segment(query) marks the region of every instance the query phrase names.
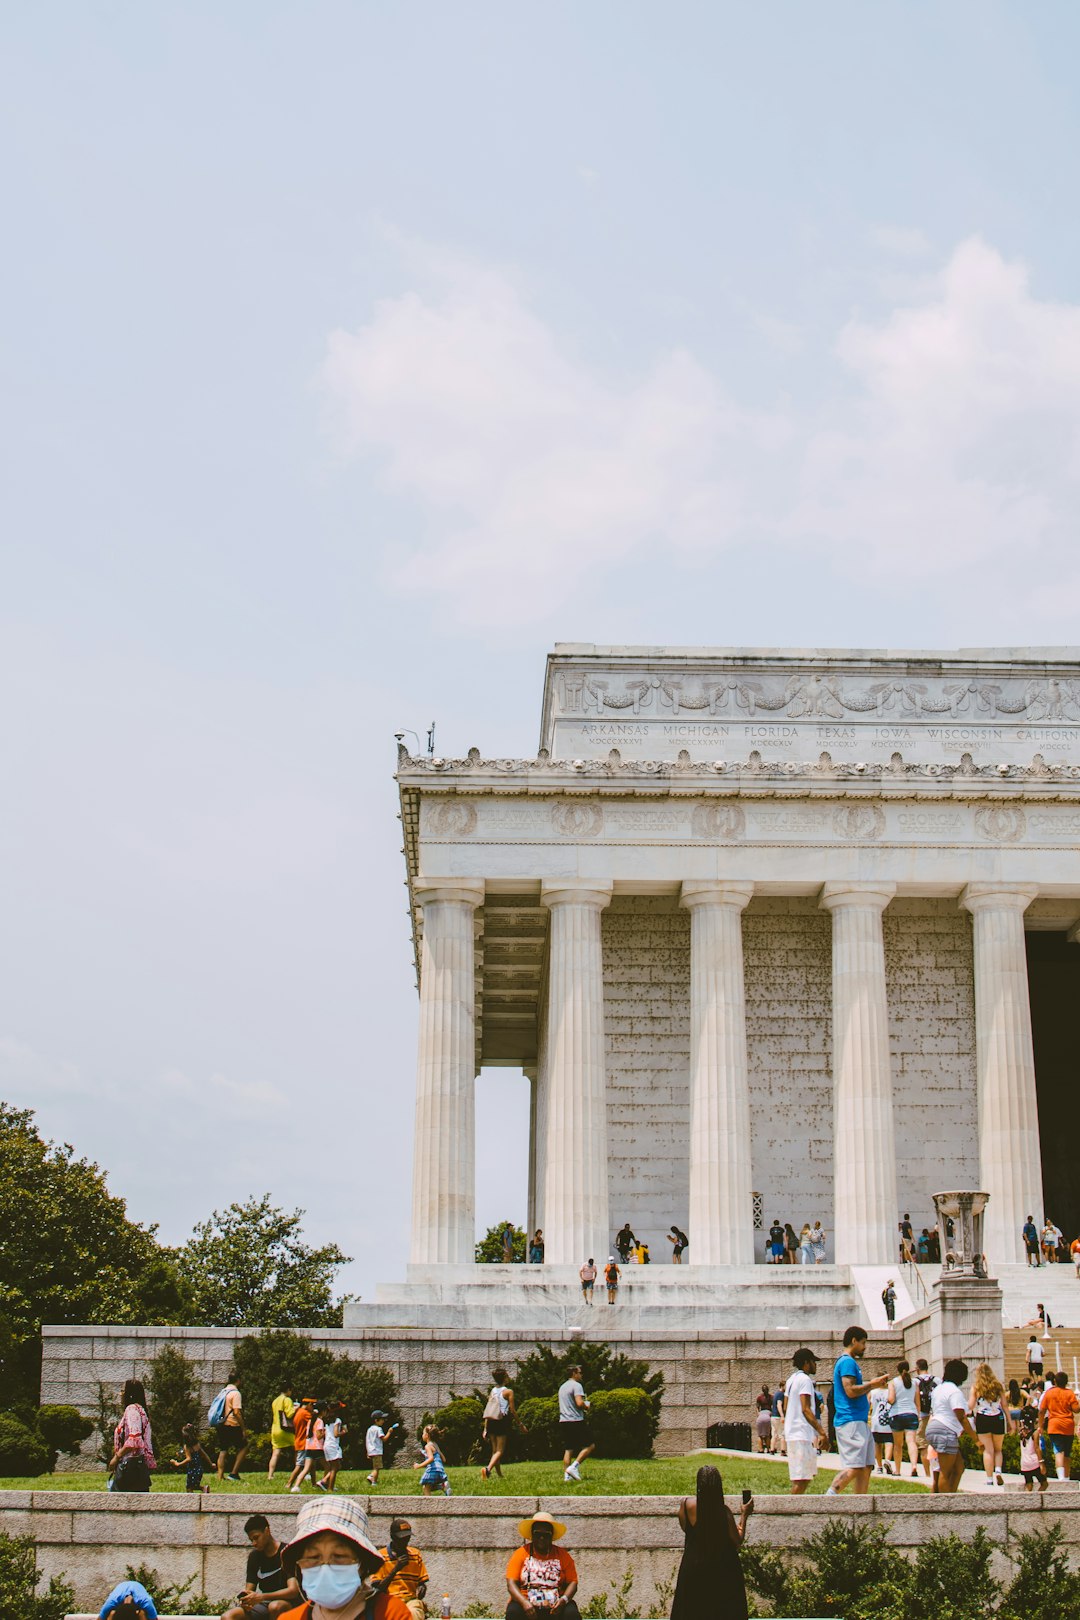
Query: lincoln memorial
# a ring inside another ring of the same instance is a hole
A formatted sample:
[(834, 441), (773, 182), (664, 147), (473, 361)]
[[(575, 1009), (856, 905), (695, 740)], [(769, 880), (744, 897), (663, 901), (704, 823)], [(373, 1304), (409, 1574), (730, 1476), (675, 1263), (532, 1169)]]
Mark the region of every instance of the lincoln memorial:
[(691, 1269), (761, 1265), (771, 1220), (823, 1223), (833, 1265), (888, 1268), (896, 1262), (898, 1221), (906, 1211), (917, 1229), (934, 1224), (933, 1192), (963, 1186), (987, 1191), (986, 1254), (995, 1271), (1023, 1260), (1022, 1223), (1048, 1211), (1071, 1237), (1080, 1209), (1061, 1120), (1072, 1117), (1080, 902), (1080, 651), (981, 649), (944, 653), (600, 647), (561, 643), (548, 658), (537, 754), (519, 758), (399, 756), (398, 771), (420, 1000), (410, 1280), (428, 1285), (474, 1264), (474, 1079), (481, 1066), (520, 1070), (532, 1088), (527, 1223), (545, 1231), (547, 1276), (571, 1276), (589, 1255), (603, 1263), (624, 1220), (666, 1262), (672, 1223), (689, 1232)]

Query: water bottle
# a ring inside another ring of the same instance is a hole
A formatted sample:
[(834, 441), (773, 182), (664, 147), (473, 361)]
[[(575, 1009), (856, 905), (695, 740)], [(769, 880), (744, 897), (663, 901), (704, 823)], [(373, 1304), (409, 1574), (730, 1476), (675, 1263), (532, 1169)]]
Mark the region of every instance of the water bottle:
[(440, 1612), (441, 1620), (451, 1620), (452, 1611), (449, 1594), (444, 1593), (442, 1598)]

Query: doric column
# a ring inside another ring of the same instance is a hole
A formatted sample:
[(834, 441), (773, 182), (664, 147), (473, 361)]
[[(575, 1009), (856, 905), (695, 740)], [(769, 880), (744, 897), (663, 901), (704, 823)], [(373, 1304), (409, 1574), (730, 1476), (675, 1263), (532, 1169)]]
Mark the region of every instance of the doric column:
[(985, 1219), (986, 1252), (991, 1265), (1024, 1260), (1022, 1228), (1029, 1213), (1042, 1225), (1042, 1172), (1023, 916), (1038, 892), (1035, 886), (973, 881), (963, 891), (959, 903), (973, 914), (977, 1082), (981, 1189), (990, 1194)]
[(691, 1265), (753, 1264), (754, 1258), (749, 1092), (745, 1019), (745, 999), (741, 917), (754, 889), (751, 883), (735, 881), (689, 881), (682, 884), (681, 902), (691, 912), (690, 1029), (689, 1258)]
[(483, 881), (419, 879), (414, 884), (414, 894), (423, 911), (413, 1184), (411, 1261), (414, 1265), (474, 1262), (475, 1044), (474, 912), (484, 899)]
[(551, 911), (548, 981), (546, 1060), (543, 1115), (546, 1136), (542, 1206), (545, 1225), (546, 1261), (578, 1266), (591, 1255), (600, 1263), (610, 1244), (606, 1115), (606, 1080), (601, 933), (601, 912), (611, 898), (611, 884), (579, 880), (572, 882), (544, 882), (540, 898)]
[(523, 1075), (529, 1086), (529, 1132), (527, 1206), (527, 1239), (531, 1241), (532, 1235), (538, 1227), (542, 1228), (543, 1222), (540, 1217), (537, 1190), (537, 1143), (538, 1120), (537, 1116), (538, 1088), (537, 1070), (533, 1068), (523, 1068)]
[(895, 893), (895, 884), (835, 881), (824, 884), (820, 904), (832, 912), (835, 1246), (837, 1264), (888, 1265), (895, 1259), (897, 1248), (897, 1203), (894, 1134), (882, 917), (883, 910)]

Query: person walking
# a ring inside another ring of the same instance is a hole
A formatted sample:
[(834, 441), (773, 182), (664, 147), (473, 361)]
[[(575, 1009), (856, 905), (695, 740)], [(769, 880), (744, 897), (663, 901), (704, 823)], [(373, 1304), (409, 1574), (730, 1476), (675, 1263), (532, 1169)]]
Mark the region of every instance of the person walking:
[(1080, 1408), (1080, 1402), (1075, 1392), (1068, 1387), (1068, 1375), (1060, 1370), (1048, 1384), (1039, 1404), (1039, 1435), (1048, 1434), (1058, 1479), (1069, 1480), (1071, 1471), (1071, 1453), (1076, 1430), (1076, 1415)]
[(678, 1522), (684, 1534), (684, 1544), (671, 1611), (671, 1620), (700, 1620), (704, 1616), (722, 1616), (724, 1620), (747, 1620), (748, 1604), (739, 1551), (745, 1539), (748, 1518), (753, 1513), (753, 1500), (744, 1498), (738, 1522), (726, 1504), (721, 1475), (713, 1465), (698, 1468), (695, 1497), (682, 1500), (678, 1512)]
[(1038, 1413), (1034, 1408), (1027, 1406), (1021, 1411), (1017, 1424), (1020, 1441), (1020, 1469), (1026, 1493), (1031, 1493), (1034, 1483), (1038, 1480), (1040, 1495), (1048, 1489), (1048, 1482), (1043, 1463), (1041, 1444), (1041, 1433)]
[(772, 1391), (770, 1413), (770, 1450), (775, 1455), (783, 1453), (786, 1449), (784, 1435), (785, 1397), (784, 1386), (780, 1385)]
[(815, 1220), (811, 1235), (811, 1243), (814, 1255), (815, 1264), (821, 1264), (825, 1263), (827, 1241), (826, 1232), (821, 1226), (820, 1220)]
[(597, 1270), (594, 1259), (590, 1257), (580, 1269), (579, 1274), (584, 1302), (587, 1306), (592, 1307), (595, 1281), (597, 1277)]
[(194, 1424), (184, 1424), (181, 1430), (181, 1457), (174, 1459), (167, 1459), (168, 1465), (175, 1471), (183, 1470), (185, 1474), (185, 1493), (200, 1494), (202, 1490), (202, 1480), (206, 1472), (215, 1468), (214, 1461), (205, 1450), (200, 1441)]
[(1034, 1331), (1029, 1338), (1025, 1354), (1029, 1376), (1034, 1379), (1039, 1379), (1043, 1377), (1044, 1357), (1043, 1346)]
[(887, 1393), (889, 1423), (894, 1437), (894, 1459), (898, 1476), (903, 1478), (903, 1461), (905, 1445), (912, 1470), (912, 1479), (917, 1476), (919, 1468), (917, 1437), (920, 1419), (917, 1385), (906, 1360), (897, 1365), (897, 1374), (889, 1383)]
[(919, 1423), (916, 1433), (916, 1446), (922, 1454), (926, 1448), (926, 1431), (931, 1413), (931, 1398), (938, 1381), (929, 1369), (928, 1363), (923, 1357), (916, 1360), (915, 1379), (916, 1383), (919, 1415)]
[(293, 1452), (295, 1440), (293, 1417), (296, 1409), (291, 1382), (287, 1381), (282, 1384), (281, 1391), (271, 1404), (271, 1454), (268, 1467), (267, 1478), (273, 1480), (278, 1465), (287, 1452)]
[[(235, 1483), (241, 1483), (241, 1469), (247, 1454), (248, 1446), (245, 1429), (241, 1394), (235, 1382), (236, 1376), (235, 1371), (230, 1370), (225, 1387), (217, 1399), (224, 1397), (222, 1417), (216, 1426), (216, 1440), (218, 1448), (217, 1465), (217, 1477), (219, 1482), (226, 1478)], [(226, 1469), (229, 1458), (233, 1459), (231, 1468)]]
[(870, 1429), (875, 1451), (874, 1472), (884, 1475), (892, 1475), (893, 1438), (888, 1409), (887, 1387), (872, 1390), (869, 1396), (870, 1406)]
[(335, 1490), (337, 1477), (343, 1463), (343, 1438), (347, 1431), (344, 1421), (342, 1404), (337, 1400), (332, 1400), (328, 1404), (323, 1416), (324, 1429), (323, 1438), (323, 1454), (325, 1469), (321, 1481), (317, 1482), (323, 1490), (331, 1494)]
[(775, 1217), (768, 1234), (769, 1244), (769, 1263), (776, 1265), (783, 1263), (785, 1248), (785, 1231), (783, 1225)]
[(881, 1296), (885, 1309), (888, 1325), (893, 1325), (895, 1321), (896, 1299), (896, 1292), (895, 1279), (889, 1278)]
[(791, 1223), (785, 1223), (784, 1227), (785, 1235), (785, 1243), (784, 1264), (795, 1265), (799, 1244), (799, 1239)]
[(368, 1483), (373, 1486), (378, 1485), (378, 1476), (383, 1464), (384, 1448), (385, 1442), (397, 1427), (396, 1423), (384, 1428), (389, 1415), (381, 1410), (374, 1410), (371, 1415), (372, 1420), (365, 1437), (365, 1450), (369, 1464)]
[(537, 1229), (530, 1240), (529, 1249), (529, 1262), (533, 1264), (542, 1264), (544, 1260), (545, 1246), (542, 1229)]
[(295, 1409), (293, 1416), (294, 1432), (294, 1466), (289, 1478), (288, 1486), (290, 1493), (300, 1493), (302, 1479), (308, 1477), (309, 1471), (305, 1454), (309, 1433), (315, 1420), (316, 1397), (305, 1397)]
[(869, 1395), (874, 1390), (886, 1386), (889, 1381), (886, 1375), (864, 1382), (859, 1364), (865, 1354), (868, 1334), (861, 1326), (854, 1325), (845, 1330), (843, 1341), (844, 1353), (836, 1362), (833, 1373), (834, 1422), (838, 1452), (843, 1465), (825, 1494), (837, 1495), (852, 1482), (856, 1494), (866, 1494), (874, 1465), (875, 1449), (869, 1426)]
[(512, 1223), (507, 1220), (500, 1229), (500, 1235), (502, 1252), (501, 1257), (503, 1264), (511, 1264), (513, 1260), (513, 1251), (515, 1230)]
[(589, 1403), (581, 1382), (582, 1367), (576, 1365), (569, 1368), (569, 1376), (558, 1390), (559, 1428), (563, 1449), (564, 1482), (581, 1482), (580, 1465), (595, 1449), (588, 1415)]
[(968, 1407), (969, 1414), (974, 1417), (974, 1426), (982, 1452), (987, 1486), (1003, 1487), (1002, 1456), (1004, 1435), (1011, 1427), (1007, 1413), (1004, 1388), (989, 1365), (985, 1362), (976, 1367)]
[(615, 1304), (620, 1283), (620, 1269), (615, 1260), (615, 1256), (611, 1254), (604, 1269), (605, 1281), (607, 1292), (607, 1302), (609, 1306)]
[(804, 1223), (801, 1229), (799, 1237), (799, 1259), (801, 1265), (813, 1265), (814, 1257), (812, 1231), (808, 1223)]
[(672, 1263), (678, 1265), (682, 1264), (682, 1256), (688, 1246), (689, 1241), (687, 1235), (676, 1226), (672, 1224), (668, 1236), (668, 1240), (672, 1245)]
[(970, 1421), (962, 1387), (968, 1376), (968, 1366), (958, 1358), (945, 1363), (942, 1380), (933, 1391), (931, 1398), (931, 1414), (926, 1433), (927, 1444), (936, 1454), (938, 1465), (937, 1492), (950, 1495), (957, 1491), (964, 1469), (964, 1461), (960, 1449), (960, 1435), (965, 1433), (978, 1440)]
[(423, 1461), (412, 1464), (415, 1469), (422, 1469), (420, 1481), (423, 1495), (430, 1496), (437, 1490), (447, 1497), (452, 1494), (452, 1490), (441, 1451), (440, 1442), (443, 1437), (443, 1432), (431, 1423), (423, 1428), (421, 1439), (424, 1451)]
[(1022, 1235), (1024, 1243), (1028, 1267), (1041, 1267), (1039, 1230), (1034, 1222), (1031, 1214), (1029, 1214), (1022, 1229)]
[(146, 1407), (145, 1389), (141, 1381), (133, 1378), (125, 1382), (120, 1393), (121, 1417), (114, 1430), (113, 1450), (107, 1466), (110, 1474), (109, 1490), (116, 1492), (141, 1493), (151, 1490), (151, 1475), (156, 1467), (150, 1422)]
[(493, 1369), (492, 1377), (494, 1381), (485, 1405), (482, 1435), (491, 1444), (492, 1450), (490, 1460), (481, 1470), (481, 1477), (485, 1480), (495, 1474), (502, 1478), (502, 1462), (513, 1423), (516, 1419), (514, 1391), (509, 1385), (507, 1371), (501, 1366)]
[(900, 1244), (900, 1260), (911, 1262), (915, 1261), (914, 1234), (909, 1212), (904, 1212), (902, 1220), (899, 1224)]
[(772, 1396), (768, 1386), (763, 1384), (756, 1399), (756, 1413), (755, 1426), (762, 1454), (771, 1453)]
[(817, 1370), (817, 1358), (809, 1348), (799, 1348), (792, 1358), (794, 1371), (787, 1380), (784, 1391), (784, 1433), (792, 1495), (802, 1495), (818, 1471), (819, 1452), (828, 1446), (827, 1432), (817, 1415), (817, 1392), (813, 1380)]

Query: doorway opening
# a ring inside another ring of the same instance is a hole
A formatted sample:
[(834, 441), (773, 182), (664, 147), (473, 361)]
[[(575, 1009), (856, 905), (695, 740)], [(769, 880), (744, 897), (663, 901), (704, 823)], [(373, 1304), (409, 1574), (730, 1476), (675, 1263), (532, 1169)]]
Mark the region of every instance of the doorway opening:
[(476, 1129), (475, 1186), (476, 1234), (478, 1243), (492, 1227), (510, 1220), (515, 1227), (525, 1231), (528, 1217), (531, 1083), (520, 1068), (498, 1067), (480, 1068), (475, 1085)]
[(1080, 1178), (1076, 1173), (1072, 1126), (1075, 1117), (1080, 1061), (1080, 945), (1070, 943), (1064, 931), (1034, 931), (1026, 934), (1029, 987), (1041, 1149), (1045, 1213), (1060, 1227), (1068, 1243), (1080, 1232)]

